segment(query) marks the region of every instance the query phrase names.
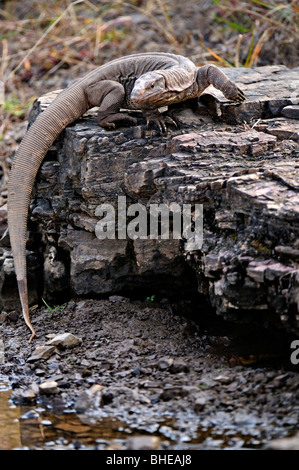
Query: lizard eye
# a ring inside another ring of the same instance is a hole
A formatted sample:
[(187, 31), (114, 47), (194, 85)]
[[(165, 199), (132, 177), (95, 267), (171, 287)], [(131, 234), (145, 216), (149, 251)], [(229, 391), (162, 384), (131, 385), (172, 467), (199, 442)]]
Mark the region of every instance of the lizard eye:
[(154, 88), (155, 86), (154, 82), (153, 84), (150, 85), (150, 88)]

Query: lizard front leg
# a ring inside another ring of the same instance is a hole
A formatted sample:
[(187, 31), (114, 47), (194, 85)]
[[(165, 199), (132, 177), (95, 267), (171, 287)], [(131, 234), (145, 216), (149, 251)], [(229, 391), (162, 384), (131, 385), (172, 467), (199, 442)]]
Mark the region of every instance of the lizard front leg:
[(219, 68), (213, 65), (207, 65), (198, 68), (196, 81), (199, 89), (200, 95), (209, 85), (213, 85), (216, 88), (220, 90), (227, 99), (238, 102), (243, 102), (246, 98), (243, 92), (237, 87), (235, 83), (230, 80)]
[(98, 111), (97, 120), (100, 126), (105, 128), (112, 129), (116, 128), (116, 123), (123, 122), (128, 122), (132, 125), (136, 125), (137, 120), (125, 113), (119, 113), (120, 109), (124, 101), (125, 93), (124, 87), (118, 82), (111, 80), (103, 80), (88, 86), (85, 91), (88, 101), (91, 106), (99, 106)]

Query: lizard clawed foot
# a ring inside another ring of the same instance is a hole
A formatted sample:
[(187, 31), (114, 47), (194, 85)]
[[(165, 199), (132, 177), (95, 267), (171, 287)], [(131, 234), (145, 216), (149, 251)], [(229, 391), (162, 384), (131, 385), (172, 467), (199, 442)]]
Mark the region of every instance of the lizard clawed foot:
[(241, 89), (237, 88), (237, 93), (232, 99), (232, 101), (239, 103), (241, 103), (246, 100), (246, 96), (245, 95)]
[(178, 120), (177, 120), (168, 114), (167, 114), (163, 116), (165, 117), (164, 118), (167, 123), (168, 121), (168, 124), (172, 125), (177, 129), (179, 129), (179, 124)]
[(164, 118), (160, 117), (162, 118), (148, 118), (146, 124), (147, 129), (149, 129), (152, 124), (156, 125), (158, 128), (161, 135), (166, 135), (167, 133), (167, 127)]
[(168, 116), (169, 115), (163, 116), (162, 115), (158, 117), (153, 117), (147, 118), (147, 130), (153, 124), (157, 126), (161, 135), (167, 135), (167, 131), (168, 131), (167, 127), (167, 123), (172, 125), (178, 128), (178, 125), (172, 117)]

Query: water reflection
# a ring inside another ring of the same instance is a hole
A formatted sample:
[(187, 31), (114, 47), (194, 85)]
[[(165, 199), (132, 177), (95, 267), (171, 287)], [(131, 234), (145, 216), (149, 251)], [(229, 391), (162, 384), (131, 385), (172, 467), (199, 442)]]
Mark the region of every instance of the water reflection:
[(9, 402), (11, 391), (6, 381), (0, 379), (0, 450), (9, 450), (20, 446), (21, 444), (20, 421), (19, 423), (20, 413), (20, 409), (16, 407)]
[(66, 444), (74, 442), (86, 445), (94, 445), (100, 440), (106, 441), (106, 445), (111, 439), (124, 438), (124, 434), (121, 430), (122, 423), (116, 419), (110, 418), (103, 419), (95, 424), (84, 424), (78, 415), (72, 414), (67, 414), (57, 415), (45, 413), (41, 414), (21, 420), (21, 427), (20, 425), (22, 446), (26, 446), (31, 447), (34, 442), (34, 446), (40, 446), (46, 443), (61, 443)]

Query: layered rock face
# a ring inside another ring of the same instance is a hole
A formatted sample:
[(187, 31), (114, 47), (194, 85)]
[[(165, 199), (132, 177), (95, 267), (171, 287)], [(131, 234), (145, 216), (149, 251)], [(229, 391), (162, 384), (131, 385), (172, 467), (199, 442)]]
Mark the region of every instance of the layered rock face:
[[(181, 125), (179, 129), (171, 129), (167, 136), (159, 136), (154, 129), (146, 130), (141, 113), (133, 113), (139, 120), (139, 126), (108, 131), (99, 128), (92, 110), (79, 121), (67, 128), (49, 152), (38, 174), (31, 205), (28, 247), (29, 282), (32, 302), (41, 296), (57, 303), (75, 295), (88, 297), (118, 294), (175, 298), (196, 298), (199, 317), (205, 302), (226, 319), (243, 322), (257, 319), (265, 323), (280, 325), (299, 333), (299, 236), (299, 196), (298, 162), (299, 148), (298, 91), (299, 87), (298, 70), (275, 66), (252, 69), (224, 70), (245, 92), (248, 101), (241, 105), (230, 103), (210, 86), (198, 102), (187, 103), (172, 110)], [(2, 249), (2, 306), (6, 309), (18, 306), (11, 254), (8, 247)], [(46, 95), (35, 102), (31, 115), (31, 122), (54, 97), (55, 93)], [(158, 217), (154, 210), (163, 208), (167, 211)], [(192, 226), (185, 230), (189, 219)]]

